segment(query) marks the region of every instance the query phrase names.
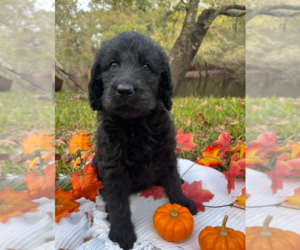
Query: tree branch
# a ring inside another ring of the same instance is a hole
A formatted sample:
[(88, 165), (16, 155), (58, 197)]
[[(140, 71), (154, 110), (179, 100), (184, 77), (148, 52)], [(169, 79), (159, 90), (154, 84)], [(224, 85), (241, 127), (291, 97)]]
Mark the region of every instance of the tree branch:
[(262, 8), (257, 10), (247, 9), (246, 22), (248, 22), (256, 16), (259, 15), (263, 15), (281, 17), (291, 17), (295, 16), (300, 15), (300, 12), (294, 12), (274, 11), (275, 10), (290, 10), (294, 11), (296, 10), (300, 10), (300, 5), (293, 5), (281, 4), (279, 5), (274, 5), (262, 7)]
[(245, 16), (246, 12), (242, 12), (240, 13), (241, 12), (231, 11), (227, 11), (223, 12), (220, 12), (219, 15), (223, 15), (233, 17), (240, 17)]

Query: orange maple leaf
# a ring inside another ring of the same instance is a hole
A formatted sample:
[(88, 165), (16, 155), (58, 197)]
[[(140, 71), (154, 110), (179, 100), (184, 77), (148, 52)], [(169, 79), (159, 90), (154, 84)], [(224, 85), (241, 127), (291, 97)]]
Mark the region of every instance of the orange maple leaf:
[(78, 207), (80, 206), (80, 203), (76, 202), (73, 198), (73, 191), (71, 191), (63, 192), (65, 191), (61, 188), (55, 192), (55, 221), (58, 223), (60, 220), (60, 218), (65, 216), (73, 212), (77, 212), (79, 211)]
[(291, 159), (292, 158), (300, 158), (300, 144), (297, 143), (297, 144), (292, 145)]
[(54, 134), (44, 135), (44, 132), (47, 130), (42, 130), (41, 132), (40, 130), (37, 134), (33, 135), (28, 135), (25, 139), (22, 146), (25, 153), (25, 154), (29, 155), (36, 151), (37, 150), (42, 151), (46, 151), (50, 150), (54, 148), (54, 143), (53, 145), (51, 141), (52, 141), (54, 137)]
[(255, 166), (260, 164), (261, 165), (265, 165), (265, 160), (261, 159), (258, 153), (260, 150), (260, 148), (258, 146), (254, 145), (252, 146), (248, 146), (246, 149), (246, 167), (251, 168), (255, 167)]
[(219, 165), (223, 165), (223, 163), (221, 159), (218, 154), (220, 149), (220, 146), (216, 145), (212, 147), (210, 144), (202, 154), (202, 159), (197, 158), (196, 163), (200, 164), (201, 165), (208, 166), (214, 168), (215, 168)]
[(73, 172), (71, 176), (71, 180), (72, 186), (74, 193), (74, 198), (77, 199), (84, 197), (93, 201), (95, 201), (95, 199), (97, 195), (97, 190), (103, 188), (105, 188), (104, 187), (101, 182), (97, 179), (97, 171), (95, 168), (91, 167), (91, 161), (90, 163), (85, 165), (83, 171), (79, 170), (77, 172)]
[(196, 207), (198, 212), (202, 211), (203, 212), (205, 211), (205, 207), (203, 205), (204, 202), (208, 202), (215, 196), (208, 190), (203, 190), (202, 187), (202, 180), (198, 181), (194, 181), (193, 183), (189, 184), (186, 182), (185, 181), (182, 185), (182, 190), (184, 195), (188, 198), (195, 202)]
[(236, 161), (231, 160), (229, 168), (229, 171), (224, 172), (226, 178), (228, 182), (227, 186), (228, 194), (229, 194), (232, 192), (230, 191), (235, 189), (235, 178), (240, 175), (240, 171), (241, 169), (239, 165)]
[(70, 151), (72, 155), (75, 155), (78, 150), (83, 151), (84, 151), (90, 148), (91, 146), (88, 142), (89, 136), (90, 138), (90, 133), (85, 135), (83, 135), (83, 131), (85, 130), (81, 130), (77, 135), (73, 135), (70, 141), (69, 146)]
[(294, 190), (294, 195), (292, 196), (287, 196), (286, 199), (288, 200), (284, 201), (290, 204), (293, 204), (300, 205), (300, 187)]
[(20, 215), (27, 212), (32, 212), (39, 211), (35, 208), (40, 205), (39, 204), (28, 200), (28, 191), (20, 191), (16, 192), (14, 191), (10, 188), (9, 188), (2, 191), (0, 191), (0, 221), (4, 223), (6, 222), (9, 217), (12, 217)]
[[(40, 162), (40, 158), (38, 157), (37, 156), (34, 160), (33, 159), (29, 165), (28, 170), (28, 171), (30, 170), (34, 170), (34, 168), (37, 162)], [(41, 156), (41, 158), (45, 161), (49, 161), (49, 160), (53, 155), (54, 157), (54, 150), (46, 154)]]
[[(193, 148), (198, 144), (196, 144), (192, 142), (193, 138), (193, 133), (183, 134), (183, 132), (180, 128), (179, 130), (178, 128), (177, 135), (175, 138), (177, 142), (177, 144), (181, 145), (182, 149), (189, 150), (189, 151), (193, 150)], [(178, 152), (178, 148), (174, 150), (177, 152)]]
[(152, 185), (152, 186), (141, 193), (140, 196), (143, 197), (147, 198), (151, 196), (155, 197), (154, 198), (154, 201), (160, 199), (165, 196), (166, 196), (166, 194), (164, 188), (161, 186)]
[(32, 199), (37, 199), (42, 197), (46, 197), (50, 199), (53, 199), (55, 195), (55, 164), (53, 163), (48, 165), (47, 165), (43, 171), (39, 170), (35, 170), (30, 172), (26, 174), (25, 179), (29, 193), (29, 197)]
[(236, 203), (238, 203), (244, 205), (246, 204), (246, 199), (248, 199), (251, 195), (246, 193), (246, 188), (243, 188), (242, 191), (242, 195), (240, 196), (235, 197), (237, 198)]
[[(82, 161), (86, 161), (87, 156), (88, 157), (90, 152), (93, 148), (92, 146), (85, 154), (81, 156)], [(73, 172), (76, 168), (77, 171), (77, 164), (79, 163), (80, 159), (80, 157), (78, 157), (74, 163), (73, 166)]]

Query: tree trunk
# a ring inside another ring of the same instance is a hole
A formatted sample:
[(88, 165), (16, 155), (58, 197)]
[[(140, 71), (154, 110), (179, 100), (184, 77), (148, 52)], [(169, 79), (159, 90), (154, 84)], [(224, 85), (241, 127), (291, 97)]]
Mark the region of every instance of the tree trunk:
[(214, 9), (206, 9), (198, 16), (198, 20), (199, 21), (195, 22), (198, 7), (200, 0), (190, 0), (186, 7), (186, 15), (184, 23), (181, 32), (174, 45), (169, 55), (172, 80), (174, 89), (173, 94), (176, 95), (185, 76), (189, 68), (190, 64), (195, 56), (209, 28), (212, 23), (218, 15), (236, 16), (240, 16), (242, 15), (236, 12), (227, 11), (233, 9), (245, 10), (245, 6), (239, 5), (230, 5), (222, 7), (218, 10)]

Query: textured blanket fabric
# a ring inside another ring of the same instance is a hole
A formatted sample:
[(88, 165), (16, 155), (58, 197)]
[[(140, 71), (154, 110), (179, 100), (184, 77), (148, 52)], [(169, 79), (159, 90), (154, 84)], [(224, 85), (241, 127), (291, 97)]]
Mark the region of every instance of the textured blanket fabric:
[[(155, 211), (158, 207), (168, 202), (167, 197), (156, 201), (151, 197), (147, 199), (138, 195), (130, 196), (130, 201), (132, 213), (132, 219), (137, 235), (137, 241), (134, 246), (133, 250), (175, 250), (182, 249), (199, 250), (198, 239), (199, 232), (208, 225), (213, 226), (221, 225), (223, 218), (225, 214), (229, 215), (227, 226), (245, 232), (245, 214), (244, 210), (229, 207), (219, 208), (206, 208), (206, 212), (200, 212), (194, 217), (195, 223), (194, 230), (191, 236), (187, 239), (181, 242), (176, 243), (168, 242), (160, 238), (153, 227), (152, 218)], [(97, 250), (120, 250), (119, 246), (108, 239), (109, 223), (105, 220), (106, 214), (104, 210), (105, 205), (101, 198), (97, 197), (96, 204), (84, 199), (76, 200), (82, 204), (79, 208), (82, 212), (73, 213), (69, 216), (61, 219), (56, 226), (56, 232), (55, 239), (56, 249)], [(215, 195), (213, 199), (205, 204), (214, 206), (228, 204), (236, 200), (236, 196), (241, 195), (241, 191), (245, 184), (245, 181), (236, 180), (236, 187), (229, 196), (226, 188), (227, 182), (223, 174), (214, 169), (195, 164), (182, 178), (189, 183), (202, 180), (203, 185), (203, 189), (207, 189)], [(181, 175), (190, 167), (195, 163), (187, 160), (179, 159), (178, 163), (179, 169)], [(89, 223), (89, 217), (84, 212), (93, 216), (93, 223)], [(81, 221), (77, 218), (76, 214), (81, 217)], [(94, 239), (83, 242), (91, 237)]]

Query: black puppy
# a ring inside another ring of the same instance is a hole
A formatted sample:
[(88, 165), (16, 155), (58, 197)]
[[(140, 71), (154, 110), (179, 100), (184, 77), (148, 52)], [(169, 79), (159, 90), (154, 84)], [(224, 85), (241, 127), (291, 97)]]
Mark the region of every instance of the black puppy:
[(106, 209), (109, 215), (111, 226), (109, 237), (112, 241), (119, 243), (120, 247), (126, 250), (132, 248), (136, 238), (133, 225), (131, 221), (131, 214), (129, 202), (129, 196), (133, 193), (147, 189), (150, 185), (154, 184), (163, 186), (171, 203), (176, 203), (188, 208), (194, 216), (197, 212), (194, 202), (184, 196), (181, 189), (181, 180), (177, 168), (177, 160), (174, 150), (176, 145), (174, 125), (170, 118), (167, 110), (172, 110), (172, 86), (168, 59), (161, 47), (149, 38), (134, 32), (130, 33), (122, 33), (102, 45), (93, 65), (89, 89), (89, 100), (93, 110), (98, 110), (101, 120), (96, 136), (97, 144), (97, 150), (91, 166), (97, 168), (98, 178), (106, 188), (99, 190), (107, 205)]

